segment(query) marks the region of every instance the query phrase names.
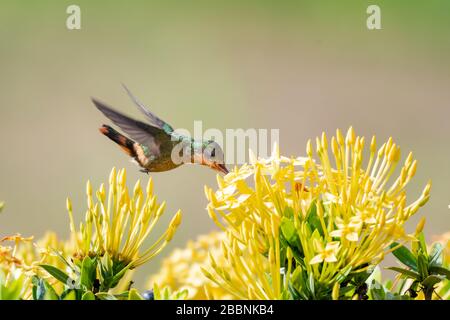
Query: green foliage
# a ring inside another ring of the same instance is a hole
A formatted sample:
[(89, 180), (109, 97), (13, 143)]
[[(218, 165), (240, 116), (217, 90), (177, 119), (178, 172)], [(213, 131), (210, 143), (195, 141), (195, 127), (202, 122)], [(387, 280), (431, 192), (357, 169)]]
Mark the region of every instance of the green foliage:
[[(367, 271), (353, 270), (350, 265), (338, 271), (332, 283), (319, 280), (314, 278), (311, 268), (325, 268), (325, 264), (319, 264), (312, 267), (305, 259), (304, 251), (298, 232), (298, 228), (292, 218), (293, 214), (285, 211), (280, 226), (280, 243), (282, 247), (280, 251), (284, 253), (281, 266), (284, 271), (288, 270), (290, 261), (286, 256), (288, 248), (293, 256), (292, 270), (288, 282), (287, 290), (282, 291), (282, 299), (303, 300), (328, 300), (332, 299), (333, 288), (336, 283), (339, 287), (339, 292), (337, 298), (345, 300), (351, 299), (355, 297), (359, 299), (368, 299), (366, 282), (372, 272), (373, 268)], [(322, 210), (329, 210), (321, 202), (313, 201), (306, 215), (304, 227), (311, 236), (308, 240), (316, 236), (323, 237), (325, 233), (323, 225), (329, 223), (326, 218), (322, 223), (319, 214), (318, 206), (321, 206)]]
[(133, 289), (130, 289), (128, 296), (128, 300), (144, 300), (144, 299), (139, 293), (136, 289), (132, 288)]
[(175, 292), (173, 292), (170, 288), (166, 287), (165, 288), (161, 290), (158, 286), (159, 285), (154, 284), (153, 289), (153, 294), (154, 300), (182, 300), (186, 299), (188, 295), (188, 291), (187, 290), (183, 290)]
[(35, 276), (32, 278), (33, 288), (33, 299), (36, 300), (59, 300), (60, 298), (53, 287), (44, 279)]
[(437, 286), (445, 281), (450, 281), (450, 271), (448, 267), (443, 264), (443, 246), (439, 243), (435, 243), (428, 252), (423, 232), (418, 237), (418, 242), (412, 244), (412, 251), (405, 246), (394, 243), (391, 248), (396, 248), (393, 253), (400, 263), (406, 266), (406, 268), (394, 267), (388, 268), (398, 273), (404, 280), (405, 284), (407, 279), (411, 283), (407, 291), (412, 298), (416, 297), (421, 290), (426, 300), (431, 300)]
[(39, 266), (56, 280), (64, 285), (64, 290), (59, 296), (54, 288), (47, 280), (35, 276), (33, 279), (33, 299), (38, 300), (94, 300), (98, 299), (103, 300), (143, 300), (135, 288), (118, 294), (111, 294), (110, 290), (117, 286), (118, 284), (130, 267), (114, 261), (106, 254), (101, 257), (102, 258), (85, 256), (81, 261), (69, 262), (61, 256), (73, 276), (70, 276), (64, 271), (50, 265), (42, 264)]
[(118, 261), (114, 261), (107, 253), (99, 260), (99, 269), (98, 269), (100, 277), (99, 278), (100, 287), (100, 291), (107, 291), (112, 288), (116, 287), (119, 282), (130, 268), (131, 264), (126, 265), (123, 263)]
[(85, 292), (82, 296), (81, 300), (95, 300), (96, 298), (93, 292), (92, 291), (89, 291)]
[[(304, 300), (317, 299), (340, 299), (344, 300), (351, 299), (403, 300), (416, 298), (422, 290), (426, 299), (431, 299), (434, 289), (450, 278), (450, 270), (443, 263), (443, 248), (441, 244), (435, 243), (428, 252), (425, 239), (422, 233), (418, 236), (418, 241), (412, 243), (412, 251), (405, 246), (397, 243), (392, 243), (393, 254), (404, 267), (392, 267), (388, 269), (397, 272), (402, 279), (401, 284), (395, 286), (390, 282), (382, 284), (379, 268), (369, 265), (360, 266), (357, 270), (347, 267), (341, 270), (331, 283), (325, 283), (313, 277), (312, 268), (326, 268), (323, 263), (312, 266), (307, 264), (298, 232), (298, 228), (292, 218), (292, 212), (285, 211), (280, 224), (280, 240), (282, 256), (281, 268), (283, 272), (288, 270), (290, 261), (287, 257), (288, 249), (292, 254), (291, 276), (289, 277), (287, 289), (282, 292), (282, 299)], [(312, 239), (316, 233), (322, 237), (324, 233), (323, 226), (329, 222), (325, 219), (321, 222), (318, 212), (318, 206), (322, 206), (323, 210), (327, 210), (322, 203), (312, 202), (305, 218), (306, 222), (304, 226)], [(336, 286), (334, 296), (332, 290)]]
[[(39, 266), (56, 280), (64, 285), (64, 291), (59, 295), (47, 279), (34, 276), (32, 281), (33, 285), (33, 300), (146, 300), (134, 287), (119, 293), (111, 293), (111, 289), (115, 288), (119, 282), (130, 268), (129, 266), (113, 261), (107, 253), (100, 257), (85, 257), (80, 261), (68, 263), (66, 259), (64, 260), (70, 271), (71, 276), (64, 271), (50, 265), (42, 264)], [(154, 298), (159, 300), (186, 299), (188, 292), (185, 290), (178, 292), (173, 292), (168, 288), (161, 290), (155, 285), (154, 292)]]
[(22, 299), (22, 295), (24, 290), (26, 286), (26, 278), (23, 274), (18, 278), (13, 279), (9, 279), (8, 283), (6, 283), (6, 276), (4, 272), (0, 269), (0, 300), (17, 300)]
[(397, 243), (392, 243), (391, 248), (399, 247), (397, 249), (393, 251), (393, 255), (401, 262), (405, 265), (412, 269), (412, 270), (417, 271), (418, 266), (416, 265), (418, 264), (417, 259), (412, 253), (409, 249), (404, 246), (399, 246), (399, 244)]
[(85, 257), (82, 262), (81, 268), (80, 281), (80, 282), (84, 289), (89, 291), (92, 290), (96, 279), (97, 259), (95, 258), (91, 259), (90, 257)]
[(57, 268), (50, 265), (41, 264), (40, 267), (41, 267), (57, 280), (63, 283), (64, 284), (68, 284), (72, 282), (72, 279), (64, 272)]

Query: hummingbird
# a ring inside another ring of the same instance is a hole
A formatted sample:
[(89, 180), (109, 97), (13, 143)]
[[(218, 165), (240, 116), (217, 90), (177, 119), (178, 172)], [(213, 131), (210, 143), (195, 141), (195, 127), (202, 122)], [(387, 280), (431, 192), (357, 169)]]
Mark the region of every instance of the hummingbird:
[(154, 172), (161, 172), (174, 169), (185, 163), (191, 163), (198, 164), (209, 167), (214, 170), (226, 174), (229, 172), (224, 163), (224, 154), (222, 149), (219, 144), (212, 140), (200, 140), (178, 133), (167, 123), (148, 110), (148, 108), (137, 99), (125, 85), (122, 85), (133, 102), (137, 107), (146, 117), (148, 123), (136, 120), (115, 110), (106, 104), (93, 97), (92, 101), (99, 111), (100, 111), (124, 132), (130, 137), (128, 137), (120, 133), (110, 126), (105, 124), (99, 129), (101, 133), (116, 143), (141, 167), (140, 171), (145, 173)]

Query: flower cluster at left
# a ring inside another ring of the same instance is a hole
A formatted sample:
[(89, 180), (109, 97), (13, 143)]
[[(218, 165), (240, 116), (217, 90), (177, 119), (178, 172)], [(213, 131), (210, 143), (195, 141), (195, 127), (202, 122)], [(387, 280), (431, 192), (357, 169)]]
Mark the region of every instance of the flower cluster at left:
[[(33, 267), (31, 263), (27, 264), (25, 260), (21, 258), (18, 252), (22, 246), (27, 244), (32, 241), (32, 237), (28, 238), (25, 238), (19, 235), (5, 237), (0, 240), (0, 299), (18, 299), (29, 293), (30, 283), (30, 278), (27, 276), (31, 271)], [(13, 246), (4, 245), (5, 242), (14, 242)]]
[(94, 198), (91, 182), (87, 182), (86, 192), (87, 196), (87, 209), (84, 223), (80, 224), (79, 230), (76, 230), (70, 198), (67, 202), (67, 208), (69, 213), (71, 233), (76, 239), (77, 246), (75, 254), (76, 258), (82, 259), (87, 256), (103, 256), (107, 253), (114, 263), (119, 263), (132, 269), (146, 263), (160, 252), (172, 238), (181, 221), (181, 211), (177, 212), (172, 219), (166, 231), (149, 247), (142, 251), (144, 242), (155, 227), (166, 206), (165, 202), (158, 204), (156, 197), (153, 193), (153, 182), (150, 178), (144, 192), (139, 179), (135, 185), (131, 197), (126, 184), (126, 173), (125, 169), (117, 171), (113, 167), (109, 180), (109, 190), (107, 194), (103, 183), (97, 191)]
[[(126, 169), (117, 171), (114, 167), (110, 175), (108, 193), (103, 183), (94, 195), (91, 183), (87, 181), (87, 209), (84, 220), (76, 229), (71, 200), (67, 199), (67, 207), (70, 218), (71, 239), (66, 242), (59, 241), (54, 233), (49, 233), (34, 245), (31, 238), (24, 238), (19, 235), (3, 238), (0, 242), (9, 241), (15, 242), (13, 247), (0, 246), (0, 299), (70, 300), (79, 299), (85, 300), (104, 299), (112, 300), (121, 299), (145, 299), (131, 285), (130, 277), (132, 270), (147, 262), (159, 253), (173, 237), (175, 232), (181, 221), (181, 211), (177, 212), (171, 220), (168, 227), (152, 245), (145, 247), (145, 242), (154, 229), (165, 208), (165, 203), (159, 204), (153, 194), (153, 185), (151, 177), (144, 191), (139, 180), (130, 195), (126, 182)], [(162, 294), (155, 294), (155, 298), (170, 296), (165, 290)], [(175, 298), (183, 295), (174, 293)]]
[[(40, 239), (33, 241), (33, 237), (24, 237), (19, 234), (3, 237), (0, 241), (0, 299), (16, 299), (20, 298), (25, 299), (31, 298), (32, 292), (32, 276), (38, 276), (44, 278), (59, 291), (64, 287), (38, 266), (41, 264), (50, 264), (58, 268), (64, 268), (64, 263), (52, 252), (57, 251), (66, 256), (72, 254), (73, 250), (73, 241), (60, 241), (54, 232), (48, 232)], [(7, 244), (12, 243), (12, 245)]]

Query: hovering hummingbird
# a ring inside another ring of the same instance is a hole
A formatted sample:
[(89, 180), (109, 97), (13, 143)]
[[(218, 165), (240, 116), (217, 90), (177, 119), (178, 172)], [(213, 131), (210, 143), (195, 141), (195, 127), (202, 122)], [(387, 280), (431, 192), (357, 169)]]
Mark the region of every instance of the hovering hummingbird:
[(102, 102), (94, 98), (92, 100), (96, 107), (108, 118), (129, 136), (129, 138), (121, 134), (111, 127), (107, 125), (103, 125), (99, 130), (103, 134), (115, 142), (142, 168), (141, 171), (146, 173), (167, 171), (178, 167), (185, 163), (193, 163), (207, 166), (217, 171), (227, 174), (228, 170), (224, 164), (224, 156), (222, 148), (212, 140), (195, 140), (190, 137), (182, 135), (176, 132), (170, 125), (159, 118), (151, 112), (123, 85), (131, 99), (138, 108), (147, 118), (149, 124), (133, 119), (119, 112)]

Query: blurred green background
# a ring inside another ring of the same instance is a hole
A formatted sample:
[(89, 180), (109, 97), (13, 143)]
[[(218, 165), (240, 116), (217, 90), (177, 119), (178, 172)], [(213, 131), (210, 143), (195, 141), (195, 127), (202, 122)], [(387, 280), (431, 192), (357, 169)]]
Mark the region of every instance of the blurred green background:
[[(0, 219), (0, 236), (17, 232), (40, 237), (47, 230), (54, 230), (64, 239), (69, 233), (65, 202), (67, 195), (73, 199), (75, 214), (82, 218), (85, 208), (85, 182), (90, 178), (95, 187), (107, 179), (112, 166), (127, 168), (130, 186), (139, 178), (147, 179), (113, 143), (98, 133), (97, 127), (108, 122), (93, 106), (89, 98), (94, 95), (128, 114), (141, 117), (119, 84), (123, 82), (158, 115), (176, 127), (192, 129), (194, 120), (203, 120), (203, 128), (280, 128), (281, 153), (288, 155), (304, 155), (306, 140), (326, 131), (330, 137), (336, 129), (353, 125), (358, 134), (369, 136), (376, 134), (380, 142), (392, 135), (402, 148), (404, 156), (411, 149), (419, 161), (417, 174), (410, 187), (409, 199), (416, 197), (429, 178), (433, 180), (432, 198), (428, 205), (410, 222), (410, 231), (422, 214), (427, 216), (426, 235), (431, 236), (450, 230), (450, 176), (450, 1), (194, 1), (30, 1), (2, 0), (0, 6), (0, 142), (2, 149), (0, 172), (0, 199), (7, 203)], [(159, 226), (161, 232), (172, 215), (179, 207), (183, 210), (183, 222), (173, 242), (156, 260), (139, 270), (138, 281), (159, 267), (159, 261), (174, 248), (214, 228), (205, 210), (204, 184), (215, 185), (215, 172), (200, 167), (186, 166), (169, 172), (153, 174), (156, 194), (168, 203), (165, 217)], [(66, 30), (66, 7), (75, 3), (81, 7), (82, 30), (77, 31)], [(366, 8), (370, 3), (381, 6), (382, 30), (369, 31), (366, 27)]]

